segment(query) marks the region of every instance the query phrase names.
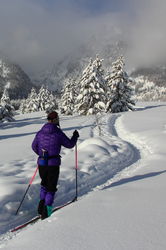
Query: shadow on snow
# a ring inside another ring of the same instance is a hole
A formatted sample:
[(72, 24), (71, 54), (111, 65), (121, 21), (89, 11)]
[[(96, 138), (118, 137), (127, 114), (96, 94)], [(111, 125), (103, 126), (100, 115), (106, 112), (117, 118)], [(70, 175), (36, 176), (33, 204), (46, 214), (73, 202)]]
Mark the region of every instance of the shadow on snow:
[(0, 129), (6, 129), (13, 128), (17, 127), (17, 128), (33, 124), (44, 124), (45, 122), (45, 120), (41, 119), (38, 117), (34, 118), (28, 118), (20, 120), (18, 120), (10, 122), (0, 124)]
[(166, 173), (166, 170), (163, 171), (153, 172), (147, 174), (141, 175), (137, 175), (132, 177), (126, 178), (120, 180), (115, 182), (108, 186), (103, 188), (103, 190), (106, 189), (117, 186), (125, 184), (131, 182), (138, 181), (142, 179), (154, 177), (164, 173)]
[(144, 111), (144, 110), (156, 108), (166, 106), (166, 105), (162, 104), (158, 105), (150, 106), (143, 107), (135, 108), (135, 111)]
[(18, 134), (4, 135), (0, 136), (0, 140), (3, 140), (11, 138), (15, 138), (20, 137), (32, 135), (37, 133), (35, 132), (31, 132), (33, 133), (24, 133)]

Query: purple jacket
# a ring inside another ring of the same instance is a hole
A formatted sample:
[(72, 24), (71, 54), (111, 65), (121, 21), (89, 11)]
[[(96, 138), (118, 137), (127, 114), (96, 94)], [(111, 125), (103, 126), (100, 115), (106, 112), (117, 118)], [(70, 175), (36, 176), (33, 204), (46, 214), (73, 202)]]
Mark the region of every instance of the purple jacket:
[[(61, 150), (61, 146), (63, 146), (67, 148), (72, 148), (76, 145), (77, 139), (78, 138), (74, 136), (70, 139), (63, 133), (61, 129), (56, 126), (55, 124), (51, 123), (46, 123), (36, 135), (32, 143), (32, 148), (35, 153), (40, 156), (42, 156), (42, 149), (47, 150), (49, 157), (53, 157), (52, 158), (48, 160), (48, 165), (51, 166), (59, 166), (61, 163), (60, 157), (55, 157), (59, 155)], [(38, 161), (39, 163), (39, 159), (38, 157)]]

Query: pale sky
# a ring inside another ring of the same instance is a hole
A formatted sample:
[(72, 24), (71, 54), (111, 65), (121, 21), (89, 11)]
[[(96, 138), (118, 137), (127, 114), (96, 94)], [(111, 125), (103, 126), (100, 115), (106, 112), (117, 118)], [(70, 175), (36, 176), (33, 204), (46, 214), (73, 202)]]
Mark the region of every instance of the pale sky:
[[(109, 32), (110, 40), (116, 37), (116, 32), (120, 33), (126, 39), (130, 46), (130, 49), (127, 56), (127, 61), (134, 66), (158, 62), (166, 59), (166, 26), (166, 0), (104, 0), (0, 0), (0, 52), (19, 64), (28, 72), (38, 70), (50, 64), (51, 65), (85, 41), (94, 34), (100, 34), (106, 27)], [(98, 39), (98, 43), (102, 43), (102, 37)]]

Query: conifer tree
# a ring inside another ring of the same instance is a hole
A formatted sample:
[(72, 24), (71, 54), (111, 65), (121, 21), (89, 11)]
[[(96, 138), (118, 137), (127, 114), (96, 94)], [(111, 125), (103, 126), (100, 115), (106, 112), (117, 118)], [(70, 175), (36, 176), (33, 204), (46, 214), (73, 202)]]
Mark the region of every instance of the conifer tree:
[(49, 98), (46, 104), (45, 105), (45, 109), (46, 113), (49, 113), (54, 111), (58, 108), (58, 104), (57, 104), (55, 96), (51, 93), (50, 92)]
[(31, 90), (30, 96), (29, 94), (27, 101), (26, 102), (26, 106), (25, 113), (29, 113), (38, 111), (39, 107), (39, 103), (38, 103), (36, 90), (33, 88)]
[(26, 113), (40, 111), (46, 111), (46, 113), (48, 113), (55, 110), (58, 107), (54, 96), (53, 95), (48, 89), (43, 86), (40, 89), (38, 95), (33, 87), (30, 94), (27, 99), (23, 100), (23, 101), (20, 107), (20, 111), (23, 113)]
[(100, 112), (105, 110), (105, 106), (106, 100), (105, 94), (106, 88), (104, 76), (104, 71), (102, 67), (102, 61), (97, 55), (95, 61), (90, 60), (89, 64), (83, 72), (81, 79), (79, 83), (79, 94), (76, 101), (76, 107), (75, 111), (82, 115), (96, 114)]
[(133, 89), (132, 91), (131, 85), (131, 81), (128, 76), (124, 69), (124, 59), (121, 55), (116, 62), (115, 61), (112, 65), (112, 70), (110, 75), (106, 78), (108, 91), (108, 101), (106, 107), (106, 111), (114, 113), (119, 112), (127, 111), (130, 110), (128, 109), (133, 110), (133, 106), (131, 105), (135, 105), (134, 101), (132, 99)]
[(44, 111), (46, 109), (45, 106), (47, 102), (49, 97), (49, 93), (47, 89), (43, 86), (42, 86), (39, 91), (37, 99), (39, 104), (39, 109), (40, 111)]
[(20, 111), (23, 113), (28, 113), (35, 112), (39, 110), (39, 105), (36, 91), (33, 87), (31, 90), (31, 92), (28, 96), (28, 98), (23, 100), (20, 106)]
[(39, 91), (38, 98), (37, 97), (39, 104), (39, 110), (42, 111), (46, 111), (47, 113), (56, 109), (57, 109), (58, 106), (57, 105), (55, 98), (52, 94), (46, 87), (42, 86)]
[(62, 91), (61, 101), (61, 105), (60, 110), (62, 114), (71, 115), (73, 114), (74, 109), (75, 105), (76, 93), (76, 89), (75, 80), (72, 80), (71, 78), (67, 80)]
[(14, 108), (11, 104), (10, 99), (7, 88), (5, 88), (3, 94), (1, 98), (0, 105), (0, 120), (3, 121), (7, 120), (8, 121), (13, 121), (14, 119), (13, 120), (14, 112)]
[(19, 110), (20, 110), (21, 113), (26, 113), (27, 111), (26, 106), (27, 108), (28, 102), (28, 98), (26, 99), (22, 99)]

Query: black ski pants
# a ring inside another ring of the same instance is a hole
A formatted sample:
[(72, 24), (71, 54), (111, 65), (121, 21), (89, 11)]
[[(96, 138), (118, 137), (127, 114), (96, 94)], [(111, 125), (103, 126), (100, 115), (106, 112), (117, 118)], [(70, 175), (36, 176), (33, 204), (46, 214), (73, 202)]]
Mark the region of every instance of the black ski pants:
[(39, 173), (41, 180), (41, 185), (45, 187), (46, 188), (48, 192), (56, 192), (57, 190), (57, 185), (59, 177), (60, 167), (61, 166), (39, 166)]

